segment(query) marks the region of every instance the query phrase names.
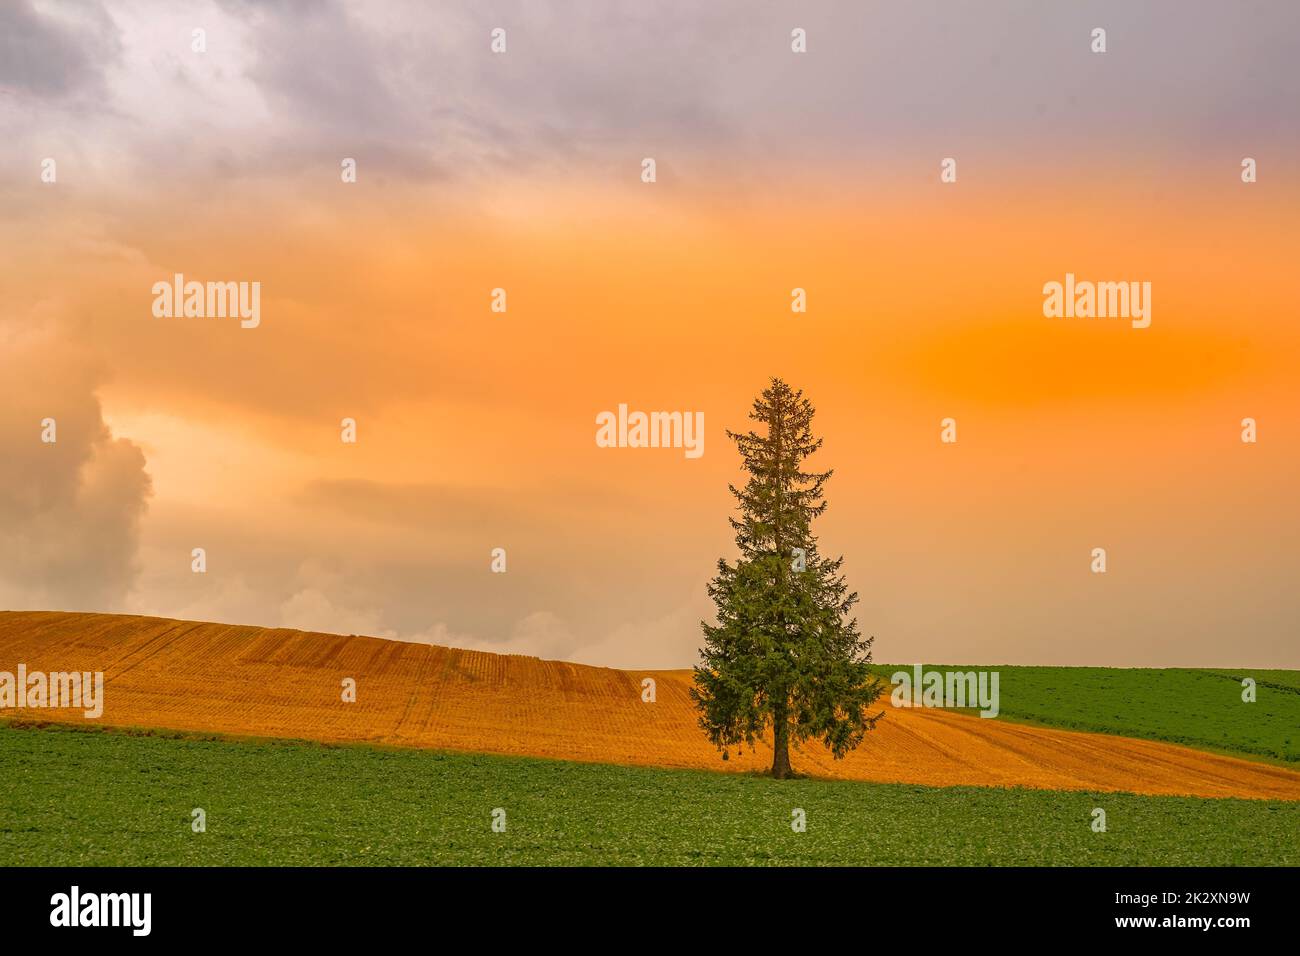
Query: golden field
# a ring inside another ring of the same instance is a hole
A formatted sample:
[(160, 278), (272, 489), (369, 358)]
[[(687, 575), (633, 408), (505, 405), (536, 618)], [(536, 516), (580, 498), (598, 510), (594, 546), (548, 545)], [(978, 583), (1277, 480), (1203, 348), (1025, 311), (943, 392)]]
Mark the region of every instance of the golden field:
[[(105, 706), (98, 724), (534, 756), (593, 762), (740, 772), (766, 769), (771, 752), (764, 745), (724, 762), (699, 729), (689, 695), (690, 671), (629, 671), (363, 637), (119, 615), (52, 612), (0, 612), (0, 671), (103, 671)], [(1029, 726), (935, 710), (893, 709), (885, 696), (880, 703), (887, 716), (856, 751), (838, 762), (817, 744), (793, 754), (796, 769), (811, 776), (933, 786), (972, 785), (1300, 800), (1300, 772), (1158, 742)], [(86, 720), (78, 709), (16, 709), (5, 716), (73, 723)], [(642, 680), (650, 676), (656, 683), (656, 702), (642, 702)], [(343, 702), (343, 681), (356, 681), (356, 702)]]

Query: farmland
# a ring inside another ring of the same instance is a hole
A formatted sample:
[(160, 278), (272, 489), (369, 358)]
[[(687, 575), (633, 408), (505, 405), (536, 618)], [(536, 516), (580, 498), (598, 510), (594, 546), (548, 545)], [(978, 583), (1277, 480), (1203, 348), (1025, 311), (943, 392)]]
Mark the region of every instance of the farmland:
[[(1140, 669), (998, 666), (1001, 696), (999, 719), (1085, 731), (1167, 741), (1216, 751), (1265, 758), (1287, 764), (1300, 764), (1300, 672), (1243, 668), (1229, 669)], [(1256, 680), (1256, 702), (1245, 705), (1241, 699), (1243, 677)], [(911, 670), (911, 666), (877, 665), (874, 670), (885, 682), (897, 670)], [(971, 665), (926, 665), (926, 670), (967, 671), (981, 668)]]
[[(18, 729), (0, 724), (0, 865), (431, 865), (781, 865), (1167, 865), (1300, 864), (1300, 803), (1009, 789), (947, 788), (816, 780), (774, 781), (754, 776), (361, 746), (135, 735), (92, 729)], [(795, 833), (790, 822), (796, 807), (806, 813), (807, 832)], [(1094, 807), (1107, 813), (1107, 832), (1090, 828)], [(192, 832), (192, 810), (206, 814), (206, 832)], [(505, 810), (505, 832), (492, 831), (492, 810)]]
[[(701, 733), (688, 695), (690, 671), (627, 671), (359, 637), (128, 616), (50, 612), (0, 612), (0, 669), (104, 671), (103, 717), (95, 724), (540, 757), (608, 764), (702, 769), (740, 773), (763, 769), (771, 760), (765, 745), (722, 761)], [(818, 744), (795, 753), (795, 769), (811, 776), (938, 787), (971, 786), (1300, 800), (1300, 773), (1283, 767), (1186, 749), (1161, 742), (1046, 728), (928, 709), (892, 709), (884, 697), (886, 718), (846, 760), (834, 761)], [(45, 721), (81, 722), (77, 710), (11, 710), (10, 715)], [(355, 680), (356, 702), (344, 701), (341, 686)], [(644, 701), (642, 681), (655, 681), (655, 701)], [(1146, 707), (1154, 712), (1168, 702), (1147, 696)], [(1014, 709), (1014, 694), (1003, 689), (1003, 709)]]

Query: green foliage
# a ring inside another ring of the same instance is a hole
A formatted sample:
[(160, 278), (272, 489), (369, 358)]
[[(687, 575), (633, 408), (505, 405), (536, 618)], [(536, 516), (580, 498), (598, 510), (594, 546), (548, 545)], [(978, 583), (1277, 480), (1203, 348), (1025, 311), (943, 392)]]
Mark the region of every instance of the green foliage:
[[(1300, 865), (1300, 804), (987, 788), (939, 788), (809, 780), (775, 781), (747, 775), (592, 765), (518, 758), (306, 744), (131, 736), (115, 732), (55, 729), (23, 730), (0, 727), (0, 865), (1109, 865)], [(207, 812), (207, 833), (192, 833), (190, 811), (199, 806)], [(508, 812), (505, 833), (491, 831), (491, 811), (499, 806)], [(1089, 829), (1094, 806), (1107, 810), (1107, 833)], [(805, 810), (808, 831), (796, 834), (790, 826), (793, 807)]]
[(822, 488), (833, 473), (805, 471), (805, 462), (822, 444), (811, 431), (812, 403), (776, 378), (755, 402), (749, 417), (765, 427), (763, 432), (727, 433), (736, 442), (748, 480), (743, 488), (729, 487), (739, 504), (739, 516), (730, 518), (740, 555), (734, 564), (721, 558), (708, 591), (715, 604), (717, 624), (702, 623), (705, 640), (691, 695), (701, 711), (700, 725), (726, 758), (730, 748), (753, 743), (771, 727), (774, 744), (773, 776), (789, 776), (788, 742), (819, 738), (838, 759), (855, 747), (881, 716), (868, 713), (884, 687), (870, 674), (870, 638), (862, 637), (850, 613), (859, 596), (849, 592), (840, 570), (843, 559), (822, 557), (810, 525), (827, 507)]
[[(1000, 673), (1000, 719), (1171, 742), (1238, 755), (1261, 757), (1292, 764), (1300, 763), (1300, 672), (1243, 668), (1184, 669), (997, 666), (926, 665), (926, 669), (950, 670), (995, 669)], [(911, 671), (911, 665), (873, 665), (873, 669), (885, 682), (897, 670)], [(1242, 678), (1255, 679), (1257, 699), (1254, 703), (1242, 702)]]

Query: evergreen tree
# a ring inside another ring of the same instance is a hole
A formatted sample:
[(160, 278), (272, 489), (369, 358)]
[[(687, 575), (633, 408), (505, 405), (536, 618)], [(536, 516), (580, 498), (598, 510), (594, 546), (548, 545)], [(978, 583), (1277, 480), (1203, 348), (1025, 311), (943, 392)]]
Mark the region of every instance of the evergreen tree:
[(815, 737), (824, 742), (838, 760), (857, 745), (883, 715), (867, 713), (884, 688), (869, 672), (872, 639), (861, 637), (850, 611), (858, 599), (839, 572), (843, 558), (822, 558), (810, 525), (827, 507), (821, 490), (833, 472), (804, 472), (804, 462), (823, 442), (810, 431), (814, 408), (802, 394), (775, 377), (754, 403), (750, 418), (764, 426), (767, 434), (727, 432), (737, 444), (748, 480), (744, 488), (729, 487), (739, 503), (739, 517), (729, 517), (740, 553), (734, 565), (721, 558), (708, 591), (716, 606), (717, 625), (702, 622), (705, 639), (691, 694), (701, 712), (700, 725), (727, 759), (729, 748), (750, 745), (771, 726), (774, 750), (772, 776), (790, 777), (789, 745)]

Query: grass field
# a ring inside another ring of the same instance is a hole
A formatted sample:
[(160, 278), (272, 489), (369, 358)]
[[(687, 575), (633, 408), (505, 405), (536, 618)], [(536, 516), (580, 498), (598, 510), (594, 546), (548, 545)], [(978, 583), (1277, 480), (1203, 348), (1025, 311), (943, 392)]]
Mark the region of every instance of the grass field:
[[(1000, 719), (1055, 727), (1166, 741), (1225, 753), (1265, 758), (1287, 764), (1300, 763), (1300, 672), (1281, 670), (1223, 669), (1139, 669), (926, 664), (926, 670), (997, 670), (1000, 677)], [(1242, 702), (1242, 678), (1251, 677), (1257, 682), (1257, 701), (1249, 704)], [(874, 670), (886, 683), (897, 670), (911, 671), (911, 665), (877, 665)]]
[[(1300, 804), (1259, 801), (801, 780), (780, 782), (754, 776), (352, 746), (132, 735), (100, 730), (0, 726), (0, 865), (499, 864), (552, 865), (723, 864), (1175, 865), (1300, 864)], [(1107, 811), (1108, 833), (1090, 830), (1093, 807)], [(790, 826), (794, 807), (807, 812), (807, 831), (797, 834)], [(498, 806), (506, 811), (506, 832), (493, 833), (490, 814)], [(205, 809), (207, 832), (191, 832), (191, 809)]]

